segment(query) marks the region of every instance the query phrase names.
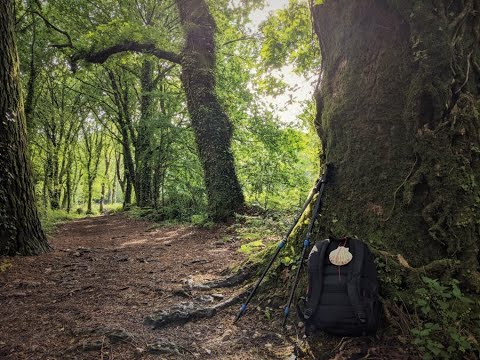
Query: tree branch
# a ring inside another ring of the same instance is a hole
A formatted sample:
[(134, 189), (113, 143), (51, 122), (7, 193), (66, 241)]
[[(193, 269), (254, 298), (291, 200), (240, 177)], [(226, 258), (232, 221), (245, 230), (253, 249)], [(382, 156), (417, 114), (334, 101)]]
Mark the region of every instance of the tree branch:
[(65, 47), (74, 48), (71, 37), (70, 36), (67, 32), (59, 28), (50, 22), (46, 18), (44, 15), (37, 11), (32, 11), (32, 13), (37, 15), (38, 16), (43, 20), (47, 27), (54, 29), (54, 30), (63, 35), (67, 38), (67, 44), (56, 45), (52, 45), (52, 47), (65, 48)]
[(106, 48), (97, 52), (83, 53), (78, 53), (73, 56), (73, 61), (82, 59), (88, 62), (102, 64), (111, 56), (123, 52), (135, 52), (153, 55), (160, 59), (166, 60), (177, 64), (181, 64), (181, 57), (178, 53), (171, 52), (156, 48), (155, 44), (149, 43), (140, 43), (132, 41), (129, 41)]

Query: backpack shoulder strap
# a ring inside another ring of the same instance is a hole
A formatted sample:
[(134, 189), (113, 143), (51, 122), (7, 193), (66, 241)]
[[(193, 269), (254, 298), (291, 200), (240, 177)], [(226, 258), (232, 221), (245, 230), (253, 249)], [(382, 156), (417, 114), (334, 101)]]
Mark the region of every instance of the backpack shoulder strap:
[[(304, 317), (305, 319), (309, 319), (313, 315), (320, 300), (321, 295), (323, 286), (323, 273), (324, 263), (326, 251), (330, 242), (330, 239), (326, 239), (322, 241), (317, 241), (313, 249), (309, 259), (309, 279), (311, 288), (311, 292), (305, 306)], [(319, 254), (315, 255), (314, 254), (315, 247), (318, 253)], [(318, 281), (314, 281), (312, 280), (318, 276)]]
[(365, 256), (365, 244), (361, 241), (357, 239), (349, 239), (350, 246), (353, 254), (353, 267), (350, 278), (347, 284), (347, 288), (348, 296), (350, 300), (352, 306), (357, 317), (362, 324), (367, 322), (365, 310), (362, 303), (359, 291), (360, 291), (360, 280), (363, 269), (364, 260)]

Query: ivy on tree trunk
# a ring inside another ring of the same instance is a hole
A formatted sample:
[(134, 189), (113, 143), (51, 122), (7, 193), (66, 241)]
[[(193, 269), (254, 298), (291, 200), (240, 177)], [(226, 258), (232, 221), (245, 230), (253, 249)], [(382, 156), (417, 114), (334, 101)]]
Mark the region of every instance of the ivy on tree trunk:
[(234, 160), (231, 148), (232, 126), (226, 114), (219, 103), (215, 90), (215, 62), (216, 58), (215, 35), (215, 23), (204, 0), (176, 0), (185, 34), (185, 43), (181, 62), (182, 68), (181, 78), (186, 94), (188, 108), (191, 118), (200, 159), (202, 163), (211, 216), (217, 220), (225, 219), (232, 215), (235, 210), (239, 210), (244, 204), (243, 194), (235, 171)]

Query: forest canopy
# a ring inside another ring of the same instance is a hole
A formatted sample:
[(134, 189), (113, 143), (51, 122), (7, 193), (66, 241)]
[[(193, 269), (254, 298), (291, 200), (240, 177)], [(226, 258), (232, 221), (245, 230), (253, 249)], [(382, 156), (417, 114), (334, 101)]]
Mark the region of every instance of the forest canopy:
[[(191, 215), (207, 214), (207, 193), (205, 176), (218, 177), (203, 171), (197, 134), (207, 125), (195, 126), (182, 81), (182, 69), (186, 68), (179, 59), (189, 49), (183, 49), (186, 33), (174, 2), (162, 1), (75, 2), (55, 1), (42, 2), (26, 1), (18, 3), (16, 25), (22, 77), (25, 90), (25, 105), (36, 195), (41, 209), (64, 209), (68, 212), (101, 212), (107, 204), (121, 203), (128, 208), (131, 204), (157, 209), (165, 219), (174, 218), (189, 220)], [(261, 3), (233, 4), (225, 1), (209, 4), (216, 28), (215, 40), (215, 91), (221, 115), (232, 129), (231, 140), (236, 172), (247, 202), (265, 208), (286, 209), (297, 204), (317, 175), (318, 146), (312, 132), (312, 106), (306, 103), (302, 114), (281, 122), (275, 109), (287, 105), (282, 103), (265, 103), (260, 95), (279, 94), (278, 82), (282, 80), (268, 74), (280, 64), (269, 64), (268, 58), (278, 58), (274, 48), (275, 34), (282, 34), (293, 44), (311, 29), (307, 5), (294, 2), (289, 9), (270, 18), (269, 22), (282, 22), (288, 11), (297, 14), (301, 27), (286, 28), (272, 35), (268, 21), (258, 29), (250, 29), (249, 14)], [(317, 64), (300, 54), (289, 60), (302, 73), (312, 72)], [(209, 214), (213, 216), (220, 205), (214, 205)]]

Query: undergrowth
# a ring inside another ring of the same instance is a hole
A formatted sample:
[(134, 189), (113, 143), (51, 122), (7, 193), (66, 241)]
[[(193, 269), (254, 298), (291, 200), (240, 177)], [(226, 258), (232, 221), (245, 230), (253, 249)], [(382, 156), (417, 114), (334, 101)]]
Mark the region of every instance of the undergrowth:
[(424, 355), (424, 359), (459, 359), (478, 358), (480, 347), (477, 340), (480, 336), (480, 301), (476, 298), (469, 297), (461, 291), (458, 280), (453, 279), (447, 284), (441, 284), (439, 280), (423, 277), (424, 287), (415, 290), (415, 297), (412, 304), (416, 312), (416, 324), (411, 331), (414, 339), (414, 343)]
[(79, 213), (75, 211), (69, 213), (65, 210), (55, 210), (49, 209), (47, 210), (40, 211), (40, 218), (42, 225), (43, 229), (47, 234), (52, 232), (55, 228), (55, 227), (64, 222), (85, 217), (84, 213)]

